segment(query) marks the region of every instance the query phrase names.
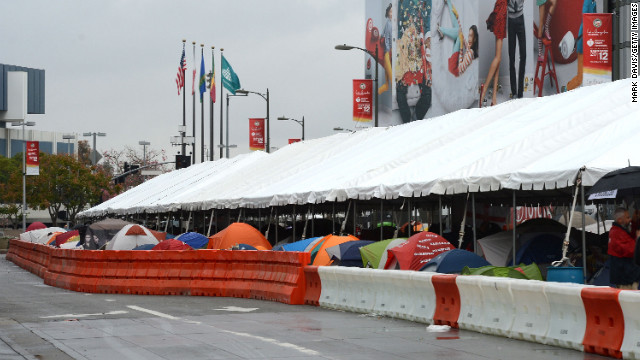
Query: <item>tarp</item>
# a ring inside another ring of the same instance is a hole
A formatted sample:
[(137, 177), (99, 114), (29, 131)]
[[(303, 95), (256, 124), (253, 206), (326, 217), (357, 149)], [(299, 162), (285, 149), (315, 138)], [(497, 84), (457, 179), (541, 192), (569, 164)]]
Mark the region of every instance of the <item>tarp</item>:
[(270, 250), (272, 247), (265, 237), (257, 229), (250, 225), (245, 223), (231, 223), (228, 227), (213, 235), (209, 239), (208, 249), (230, 249), (237, 244), (246, 244), (258, 248)]
[(158, 240), (148, 229), (141, 225), (134, 224), (130, 224), (125, 226), (119, 231), (114, 236), (106, 245), (106, 250), (131, 250), (143, 244), (158, 244)]
[(437, 234), (429, 232), (420, 232), (410, 237), (406, 242), (388, 250), (388, 258), (384, 269), (398, 268), (402, 270), (419, 270), (429, 261), (439, 254), (446, 251), (454, 249), (453, 245), (443, 237)]
[(632, 164), (640, 164), (640, 154), (637, 150), (637, 139), (640, 135), (640, 105), (630, 102), (631, 78), (609, 83), (583, 87), (557, 95), (534, 98), (515, 99), (491, 107), (465, 109), (437, 117), (390, 127), (376, 127), (293, 143), (269, 154), (258, 152), (197, 164), (156, 177), (114, 198), (83, 212), (79, 216), (184, 210), (204, 210), (214, 208), (250, 208), (377, 198), (386, 199), (405, 197), (492, 191), (503, 189), (530, 190), (552, 190), (573, 186), (578, 172), (584, 167), (582, 179), (585, 186), (591, 186), (606, 173)]
[(45, 244), (50, 240), (51, 236), (55, 233), (59, 233), (66, 232), (66, 230), (62, 228), (58, 227), (48, 227), (46, 228), (38, 229), (25, 232), (20, 234), (20, 240), (30, 242)]

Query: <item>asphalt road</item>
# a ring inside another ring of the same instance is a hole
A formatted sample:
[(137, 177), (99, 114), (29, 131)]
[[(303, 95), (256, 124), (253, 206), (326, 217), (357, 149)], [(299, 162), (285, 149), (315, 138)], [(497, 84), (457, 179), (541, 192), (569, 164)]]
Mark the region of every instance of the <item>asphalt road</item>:
[(347, 359), (351, 360), (404, 359), (591, 359), (608, 359), (603, 357), (570, 350), (454, 329), (438, 332), (424, 324), (364, 314), (333, 311), (311, 306), (295, 306), (278, 303), (245, 299), (208, 297), (111, 295), (78, 293), (44, 285), (42, 279), (14, 265), (2, 255), (0, 259), (0, 359), (61, 359), (288, 359)]

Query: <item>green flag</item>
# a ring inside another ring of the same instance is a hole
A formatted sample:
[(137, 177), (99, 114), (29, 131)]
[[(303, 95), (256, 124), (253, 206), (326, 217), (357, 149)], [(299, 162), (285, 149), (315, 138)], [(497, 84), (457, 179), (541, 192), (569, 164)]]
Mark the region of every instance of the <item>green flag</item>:
[(224, 87), (230, 92), (235, 95), (236, 90), (240, 89), (241, 87), (239, 79), (237, 75), (232, 68), (223, 55), (222, 54), (221, 74), (222, 82)]

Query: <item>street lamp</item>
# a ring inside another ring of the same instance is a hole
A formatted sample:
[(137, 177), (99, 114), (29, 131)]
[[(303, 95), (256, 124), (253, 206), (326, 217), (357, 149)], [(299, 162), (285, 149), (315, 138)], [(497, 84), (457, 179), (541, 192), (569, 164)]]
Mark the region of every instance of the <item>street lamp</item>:
[(284, 116), (280, 116), (282, 117), (278, 117), (278, 120), (289, 120), (294, 121), (302, 126), (302, 141), (306, 140), (305, 139), (305, 124), (304, 117), (303, 115), (302, 120), (292, 119), (294, 118), (288, 118)]
[(245, 95), (250, 93), (258, 95), (262, 97), (266, 102), (266, 107), (267, 105), (266, 112), (266, 144), (265, 148), (267, 153), (271, 152), (270, 151), (270, 139), (269, 106), (269, 90), (267, 87), (266, 94), (263, 94), (258, 92), (250, 91), (242, 89), (236, 90), (236, 94), (245, 94)]
[(31, 121), (25, 122), (24, 120), (20, 122), (12, 122), (12, 126), (22, 126), (23, 153), (22, 155), (23, 175), (23, 189), (22, 216), (23, 232), (26, 232), (26, 143), (25, 130), (25, 126), (35, 126), (35, 122)]
[(82, 134), (86, 137), (91, 136), (94, 138), (93, 139), (93, 149), (91, 155), (91, 161), (93, 165), (96, 165), (99, 160), (97, 157), (99, 155), (96, 149), (96, 138), (97, 136), (104, 137), (106, 136), (106, 133), (98, 132), (87, 132)]
[(367, 50), (362, 48), (344, 44), (342, 45), (336, 45), (335, 48), (337, 50), (346, 50), (357, 49), (363, 51), (373, 57), (376, 63), (375, 72), (375, 85), (373, 90), (374, 94), (374, 103), (375, 111), (374, 126), (378, 128), (378, 93), (377, 89), (378, 85), (378, 65), (381, 65), (378, 60), (378, 44), (376, 44), (376, 49), (374, 54)]
[(70, 146), (70, 140), (75, 139), (76, 139), (76, 135), (74, 134), (63, 134), (62, 138), (67, 140), (67, 154), (70, 155), (72, 154)]
[[(239, 93), (239, 91), (236, 91), (236, 94), (226, 94), (226, 104), (227, 108), (226, 117), (226, 138), (225, 143), (229, 145), (229, 98), (235, 96), (248, 96), (248, 93), (244, 92), (245, 93)], [(229, 149), (230, 145), (228, 146), (218, 146), (221, 148), (226, 148), (226, 158), (228, 159), (230, 155), (229, 154)]]
[(146, 164), (146, 146), (150, 145), (150, 142), (146, 141), (139, 141), (139, 145), (142, 145), (143, 147), (143, 166), (147, 165)]

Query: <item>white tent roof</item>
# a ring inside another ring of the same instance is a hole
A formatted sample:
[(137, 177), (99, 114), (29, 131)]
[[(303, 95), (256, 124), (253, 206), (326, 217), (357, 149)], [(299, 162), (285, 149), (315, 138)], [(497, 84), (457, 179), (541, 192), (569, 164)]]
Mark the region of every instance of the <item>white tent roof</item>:
[(640, 162), (637, 140), (640, 136), (640, 106), (631, 102), (631, 81), (627, 79), (605, 84), (586, 87), (559, 95), (510, 101), (493, 107), (462, 110), (439, 117), (386, 128), (371, 128), (353, 133), (343, 133), (292, 144), (270, 154), (258, 152), (196, 165), (159, 176), (91, 209), (83, 212), (81, 216), (134, 213), (143, 211), (156, 212), (219, 208), (262, 207), (353, 199), (388, 198), (510, 189), (544, 190), (572, 186), (579, 170), (584, 167), (583, 184), (589, 187), (607, 172)]

